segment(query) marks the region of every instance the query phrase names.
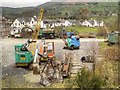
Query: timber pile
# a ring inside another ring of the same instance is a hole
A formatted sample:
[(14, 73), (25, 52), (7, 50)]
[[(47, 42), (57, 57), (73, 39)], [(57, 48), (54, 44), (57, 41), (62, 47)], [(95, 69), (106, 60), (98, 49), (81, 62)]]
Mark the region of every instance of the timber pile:
[(76, 75), (78, 71), (82, 68), (80, 61), (76, 59), (76, 54), (75, 56), (74, 52), (67, 52), (67, 54), (66, 52), (62, 61), (53, 60), (49, 60), (45, 63), (41, 63), (39, 68), (40, 70), (40, 85), (44, 86), (48, 86), (52, 84), (52, 83), (61, 82), (62, 82), (65, 77), (72, 76)]

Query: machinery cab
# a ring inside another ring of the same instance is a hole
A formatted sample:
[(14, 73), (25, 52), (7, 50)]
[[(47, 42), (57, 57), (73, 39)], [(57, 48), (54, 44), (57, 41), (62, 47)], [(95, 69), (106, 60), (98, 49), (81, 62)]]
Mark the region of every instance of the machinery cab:
[(67, 39), (63, 41), (65, 41), (66, 48), (65, 46), (64, 49), (73, 49), (71, 50), (75, 49), (79, 49), (80, 43), (79, 37), (76, 36), (75, 37), (74, 32), (67, 32), (65, 35), (65, 39)]
[(22, 48), (24, 44), (17, 44), (19, 45), (15, 45), (15, 52), (19, 52), (22, 51)]
[(31, 64), (34, 58), (31, 52), (27, 51), (23, 51), (22, 49), (24, 45), (25, 44), (17, 44), (19, 45), (15, 45), (15, 60), (16, 66), (29, 66), (30, 64), (30, 62)]
[(40, 46), (39, 54), (41, 57), (41, 59), (39, 60), (43, 61), (47, 61), (49, 57), (50, 58), (53, 59), (54, 57), (54, 42), (47, 42), (41, 45)]
[(112, 32), (108, 34), (108, 40), (109, 44), (114, 44), (118, 43), (118, 39), (120, 35), (120, 32), (118, 32), (112, 31)]

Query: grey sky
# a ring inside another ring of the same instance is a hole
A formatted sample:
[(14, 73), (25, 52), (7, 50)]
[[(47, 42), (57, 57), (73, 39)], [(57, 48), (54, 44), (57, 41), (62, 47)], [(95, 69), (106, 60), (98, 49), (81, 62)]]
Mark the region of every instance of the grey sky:
[(107, 2), (117, 2), (120, 0), (0, 0), (0, 2), (2, 2), (2, 4), (0, 4), (0, 6), (11, 7), (17, 8), (18, 7), (22, 7), (35, 6), (42, 4), (49, 1), (58, 2), (104, 2), (102, 1)]
[(2, 1), (2, 4), (0, 6), (11, 7), (16, 7), (14, 8), (18, 7), (22, 7), (35, 6), (39, 5), (46, 2), (50, 1), (52, 0), (1, 0), (3, 1), (0, 0), (1, 3)]

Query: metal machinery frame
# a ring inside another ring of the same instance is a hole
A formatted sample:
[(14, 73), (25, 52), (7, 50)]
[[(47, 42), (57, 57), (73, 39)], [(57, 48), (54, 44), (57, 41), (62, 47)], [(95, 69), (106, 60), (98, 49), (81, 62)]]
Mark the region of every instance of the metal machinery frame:
[(38, 39), (38, 37), (40, 30), (41, 27), (40, 26), (41, 21), (43, 17), (44, 9), (41, 9), (40, 12), (37, 23), (36, 23), (34, 31), (32, 36), (32, 40), (37, 39)]

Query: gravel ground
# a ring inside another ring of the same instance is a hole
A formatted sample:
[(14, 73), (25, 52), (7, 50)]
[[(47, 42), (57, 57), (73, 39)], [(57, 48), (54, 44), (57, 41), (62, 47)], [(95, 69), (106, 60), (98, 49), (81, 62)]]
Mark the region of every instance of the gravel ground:
[[(15, 51), (14, 49), (14, 45), (21, 43), (24, 43), (28, 40), (26, 39), (19, 39), (8, 38), (4, 39), (0, 39), (0, 53), (1, 51), (0, 56), (1, 58), (0, 63), (2, 63), (2, 71), (1, 69), (2, 75), (2, 86), (3, 88), (7, 87), (6, 88), (18, 87), (22, 88), (21, 87), (27, 88), (34, 87), (41, 87), (37, 84), (39, 81), (39, 76), (36, 76), (32, 74), (32, 71), (22, 68), (14, 68), (15, 58), (15, 54), (14, 56)], [(77, 57), (75, 58), (78, 59), (79, 62), (82, 66), (82, 62), (80, 60), (81, 57), (85, 55), (90, 54), (91, 50), (99, 51), (98, 50), (98, 42), (105, 41), (102, 39), (80, 39), (81, 41), (81, 45), (79, 50), (74, 50), (69, 52), (71, 52), (75, 53)], [(53, 41), (55, 44), (55, 55), (58, 60), (62, 60), (63, 58), (64, 53), (68, 52), (70, 51), (68, 50), (63, 50), (64, 44), (64, 42), (60, 39), (53, 39), (51, 40), (45, 40), (48, 41)], [(39, 39), (38, 42), (40, 41)]]

